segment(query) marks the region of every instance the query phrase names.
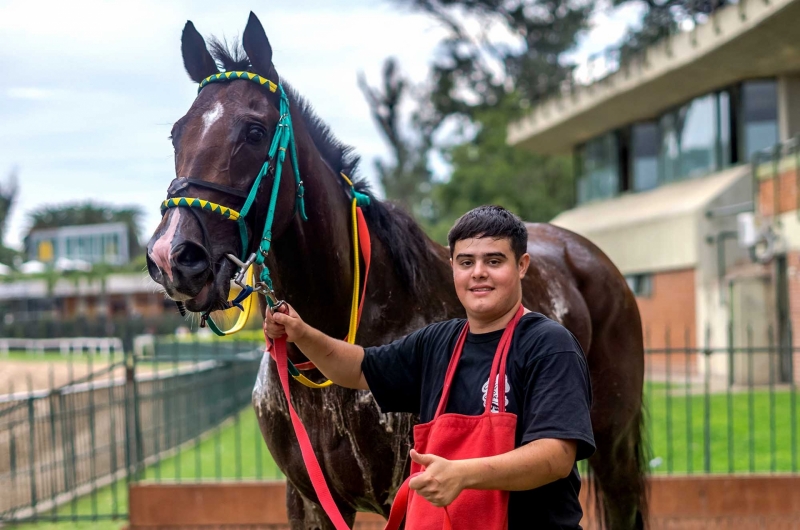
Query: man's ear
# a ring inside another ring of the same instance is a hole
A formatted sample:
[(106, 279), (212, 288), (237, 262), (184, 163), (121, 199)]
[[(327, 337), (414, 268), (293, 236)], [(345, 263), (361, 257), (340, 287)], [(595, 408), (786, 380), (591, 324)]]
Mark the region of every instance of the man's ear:
[(524, 277), (530, 264), (530, 256), (527, 252), (521, 256), (521, 257), (518, 263), (518, 267), (520, 275), (520, 280)]

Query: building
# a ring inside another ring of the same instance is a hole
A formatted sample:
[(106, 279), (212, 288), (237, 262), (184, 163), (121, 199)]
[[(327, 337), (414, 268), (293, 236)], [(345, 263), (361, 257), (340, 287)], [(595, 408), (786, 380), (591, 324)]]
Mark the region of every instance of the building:
[(104, 223), (90, 225), (70, 226), (48, 229), (36, 230), (31, 233), (27, 243), (29, 259), (49, 263), (65, 259), (72, 260), (78, 260), (92, 264), (103, 263), (114, 265), (125, 265), (131, 260), (128, 232), (128, 227), (123, 223)]
[[(768, 2), (743, 1), (720, 8), (692, 30), (671, 36), (589, 82), (578, 84), (535, 105), (524, 119), (509, 125), (508, 142), (544, 154), (573, 153), (576, 161), (576, 207), (557, 216), (552, 222), (586, 236), (607, 253), (624, 274), (639, 303), (647, 344), (650, 348), (708, 348), (713, 352), (692, 361), (698, 371), (708, 371), (733, 383), (752, 378), (758, 382), (800, 380), (800, 357), (792, 355), (793, 329), (800, 335), (800, 232), (797, 164), (800, 152), (792, 139), (800, 133), (800, 41), (796, 37), (800, 8), (799, 0), (775, 0)], [(733, 354), (733, 349), (748, 346), (765, 348), (752, 359)]]

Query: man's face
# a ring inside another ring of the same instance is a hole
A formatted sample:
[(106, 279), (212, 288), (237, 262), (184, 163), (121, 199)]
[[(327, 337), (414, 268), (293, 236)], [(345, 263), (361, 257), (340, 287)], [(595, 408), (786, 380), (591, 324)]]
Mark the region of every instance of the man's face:
[(511, 248), (509, 239), (479, 238), (472, 238), (458, 241), (454, 245), (452, 264), (455, 287), (458, 296), (468, 315), (483, 320), (492, 320), (501, 316), (515, 307), (521, 297), (521, 278), (525, 275), (530, 257), (525, 253), (518, 262)]

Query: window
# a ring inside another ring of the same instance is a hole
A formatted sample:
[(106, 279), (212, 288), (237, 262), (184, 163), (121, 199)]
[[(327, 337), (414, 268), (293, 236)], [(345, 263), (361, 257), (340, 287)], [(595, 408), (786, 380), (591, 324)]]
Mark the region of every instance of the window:
[(630, 165), (633, 177), (633, 190), (638, 191), (643, 191), (655, 188), (658, 184), (658, 159), (659, 141), (658, 126), (656, 122), (633, 125), (631, 129), (631, 138)]
[(716, 141), (717, 137), (716, 100), (715, 94), (698, 98), (680, 109), (677, 114), (678, 148), (680, 152), (680, 176), (687, 178), (705, 175), (716, 169)]
[(589, 141), (578, 150), (579, 163), (578, 164), (579, 172), (577, 184), (578, 188), (578, 202), (582, 203), (596, 199), (609, 198), (619, 194), (619, 147), (616, 133), (609, 133)]
[(777, 102), (777, 88), (775, 80), (761, 80), (742, 83), (741, 91), (742, 148), (746, 161), (750, 161), (754, 153), (772, 147), (778, 143)]
[(652, 296), (652, 274), (636, 274), (634, 275), (629, 275), (625, 276), (626, 281), (633, 294), (637, 297), (648, 297)]

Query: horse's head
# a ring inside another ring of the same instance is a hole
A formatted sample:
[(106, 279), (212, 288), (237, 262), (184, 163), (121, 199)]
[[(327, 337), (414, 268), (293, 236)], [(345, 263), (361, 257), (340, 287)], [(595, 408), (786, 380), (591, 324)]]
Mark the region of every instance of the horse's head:
[[(165, 208), (159, 225), (148, 244), (147, 261), (150, 276), (164, 288), (168, 296), (184, 303), (189, 310), (198, 312), (224, 308), (235, 266), (225, 255), (230, 254), (240, 257), (258, 247), (267, 207), (256, 201), (245, 218), (247, 248), (243, 250), (239, 224), (232, 220), (226, 209), (240, 211), (265, 161), (280, 118), (280, 94), (270, 90), (270, 82), (261, 85), (250, 78), (209, 83), (203, 87), (187, 113), (174, 124), (172, 134), (175, 156), (176, 177), (168, 191), (169, 197), (198, 198), (219, 206)], [(212, 43), (210, 53), (203, 38), (191, 22), (187, 22), (182, 35), (182, 53), (185, 67), (191, 79), (198, 83), (219, 72), (215, 59), (221, 62), (226, 71), (249, 71), (277, 84), (279, 80), (272, 62), (272, 51), (263, 27), (252, 12), (242, 37), (242, 45), (246, 54), (225, 52), (219, 43)], [(286, 163), (283, 170), (290, 177), (281, 179), (272, 228), (275, 235), (286, 229), (294, 213), (296, 183), (291, 176), (291, 164)], [(274, 174), (268, 173), (263, 178), (259, 187), (263, 190), (272, 189)]]

